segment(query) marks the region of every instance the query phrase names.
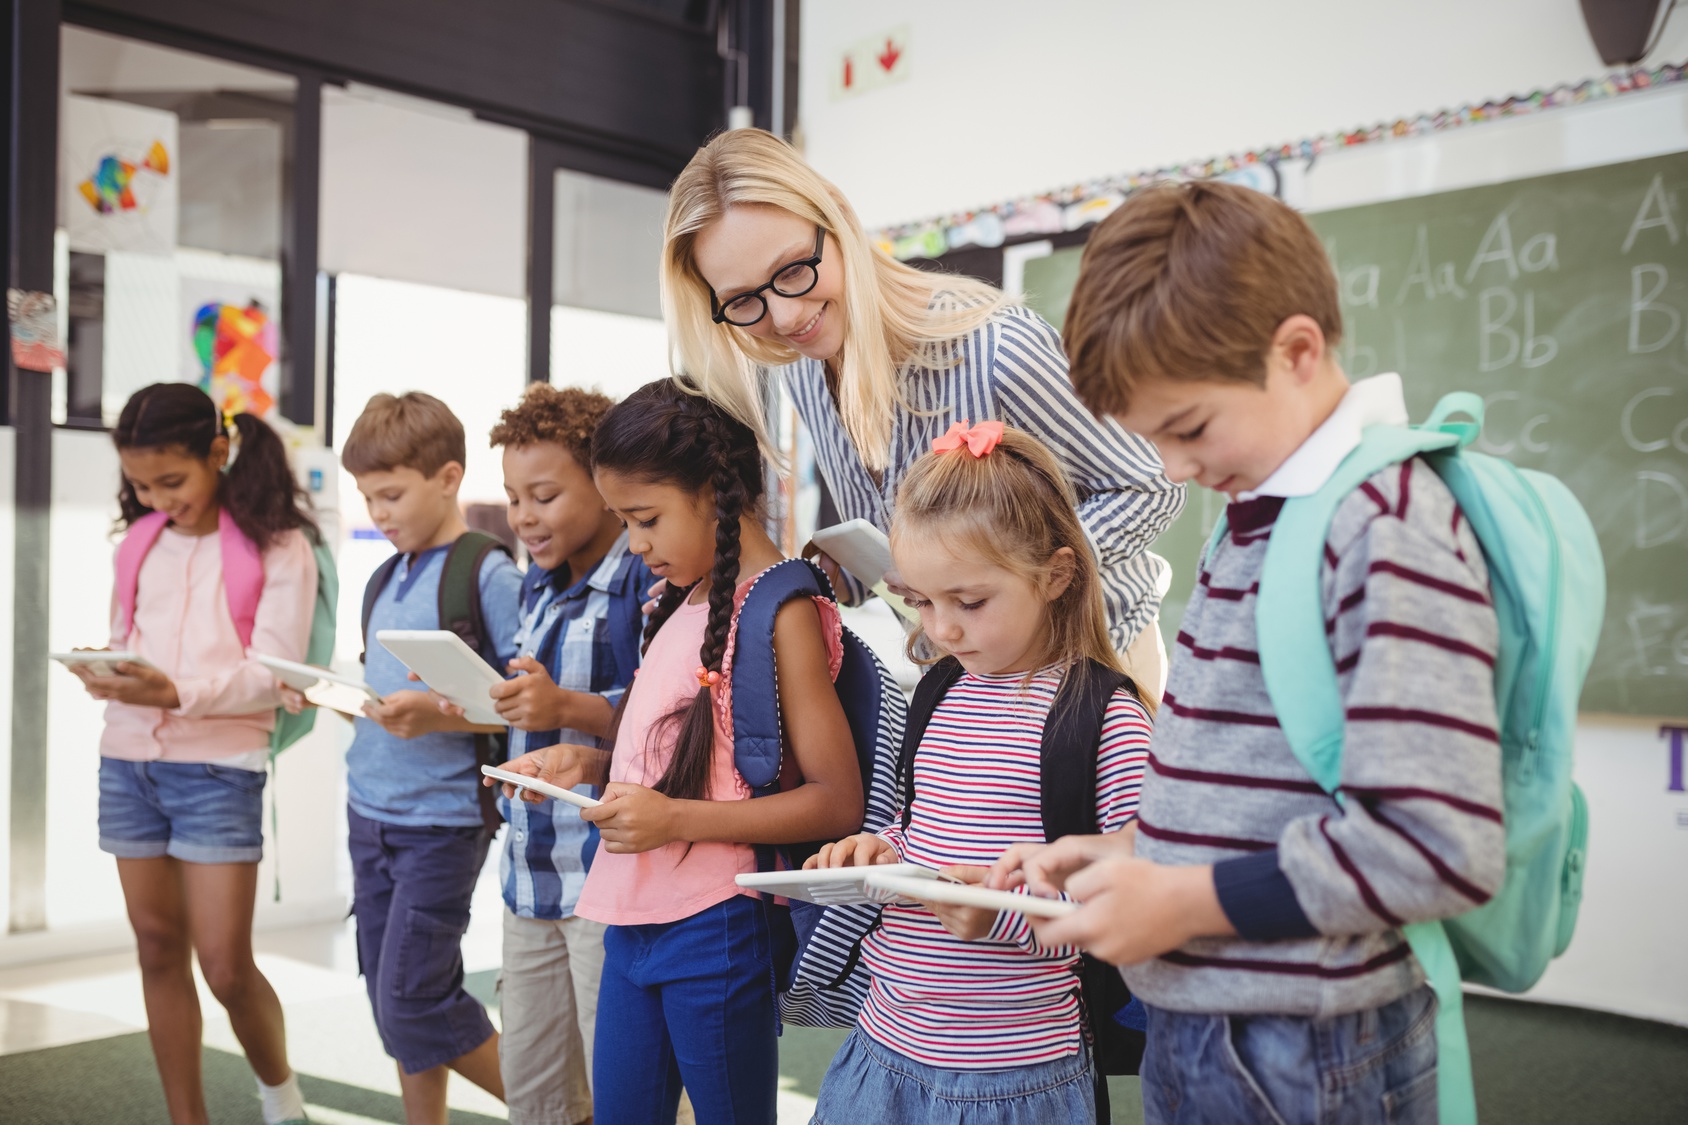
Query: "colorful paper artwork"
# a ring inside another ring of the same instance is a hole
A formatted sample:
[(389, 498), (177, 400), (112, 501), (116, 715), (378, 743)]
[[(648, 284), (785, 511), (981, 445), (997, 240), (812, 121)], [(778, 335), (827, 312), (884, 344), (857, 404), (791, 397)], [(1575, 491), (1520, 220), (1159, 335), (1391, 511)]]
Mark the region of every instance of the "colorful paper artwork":
[(103, 155), (92, 175), (78, 183), (78, 190), (91, 207), (101, 214), (110, 214), (117, 211), (133, 211), (138, 207), (132, 185), (138, 173), (144, 172), (162, 176), (169, 175), (170, 161), (168, 151), (162, 141), (154, 141), (139, 165), (113, 154)]
[(182, 156), (177, 115), (167, 110), (103, 98), (68, 93), (63, 99), (59, 133), (59, 215), (73, 252), (107, 254), (114, 251), (159, 256), (173, 255), (177, 247)]
[(1650, 69), (1642, 67), (1612, 73), (1606, 77), (1420, 116), (1305, 138), (1299, 141), (1075, 185), (977, 210), (885, 228), (873, 235), (876, 246), (898, 259), (936, 256), (946, 248), (1001, 245), (1002, 239), (1050, 234), (1077, 229), (1105, 218), (1132, 192), (1157, 183), (1222, 178), (1276, 194), (1279, 186), (1278, 163), (1294, 159), (1312, 160), (1326, 152), (1435, 133), (1627, 95), (1688, 80), (1688, 63), (1666, 63)]
[(264, 417), (271, 409), (275, 401), (263, 385), (263, 376), (275, 359), (277, 348), (276, 325), (261, 304), (254, 300), (243, 307), (214, 301), (203, 304), (195, 311), (192, 328), (193, 346), (202, 370), (200, 385), (228, 415), (245, 412)]

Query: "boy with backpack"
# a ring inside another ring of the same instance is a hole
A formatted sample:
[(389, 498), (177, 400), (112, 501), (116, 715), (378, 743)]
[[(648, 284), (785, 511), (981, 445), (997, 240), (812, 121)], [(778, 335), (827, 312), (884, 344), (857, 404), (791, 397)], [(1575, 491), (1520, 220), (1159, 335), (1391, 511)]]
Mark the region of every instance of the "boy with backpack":
[[(533, 560), (523, 580), (516, 676), (493, 689), (495, 707), (511, 724), (510, 759), (559, 744), (589, 749), (604, 745), (614, 710), (639, 668), (645, 592), (656, 579), (640, 557), (628, 551), (628, 533), (607, 509), (591, 478), (592, 435), (613, 402), (603, 394), (534, 383), (490, 432), (491, 445), (502, 448), (509, 523)], [(573, 805), (551, 799), (540, 803), (499, 798), (508, 829), (500, 857), (504, 903), (500, 1050), (511, 1123), (521, 1125), (588, 1121), (594, 1114), (589, 1080), (605, 927), (574, 912), (599, 835)]]
[[(1318, 235), (1285, 204), (1239, 186), (1197, 183), (1142, 191), (1099, 227), (1089, 242), (1064, 329), (1076, 389), (1085, 403), (1156, 443), (1171, 480), (1194, 480), (1231, 497), (1186, 609), (1135, 825), (1121, 833), (1011, 851), (992, 872), (993, 884), (1065, 890), (1086, 903), (1075, 915), (1033, 926), (1045, 942), (1074, 942), (1119, 965), (1148, 1014), (1142, 1087), (1147, 1121), (1475, 1120), (1459, 998), (1459, 977), (1525, 988), (1570, 938), (1584, 827), (1568, 764), (1577, 693), (1598, 633), (1602, 575), (1587, 517), (1557, 482), (1463, 450), (1481, 425), (1481, 401), (1456, 396), (1422, 428), (1409, 430), (1399, 375), (1348, 384), (1334, 352), (1342, 330), (1336, 282)], [(1475, 415), (1476, 426), (1449, 421), (1454, 411)]]
[(460, 941), (469, 923), (471, 897), (498, 820), (491, 793), (480, 785), (479, 763), (502, 760), (501, 728), (479, 727), (443, 712), (399, 660), (371, 638), (382, 629), (451, 629), (501, 672), (514, 657), (521, 575), (498, 541), (467, 529), (457, 501), (467, 453), (463, 426), (444, 403), (424, 393), (372, 397), (344, 444), (341, 460), (364, 497), (372, 520), (398, 552), (374, 574), (364, 597), (365, 681), (384, 697), (357, 720), (348, 756), (349, 830), (359, 959), (384, 1047), (399, 1064), (403, 1103), (410, 1120), (444, 1120), (448, 1073), (452, 1069), (502, 1099), (497, 1035), (482, 1005), (464, 990)]

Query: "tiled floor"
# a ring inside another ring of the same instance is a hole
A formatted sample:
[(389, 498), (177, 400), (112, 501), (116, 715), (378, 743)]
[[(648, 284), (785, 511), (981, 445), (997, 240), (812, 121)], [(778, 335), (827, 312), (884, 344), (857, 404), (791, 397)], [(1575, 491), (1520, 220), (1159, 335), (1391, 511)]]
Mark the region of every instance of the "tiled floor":
[[(290, 1060), (298, 1072), (394, 1095), (399, 1092), (396, 1070), (380, 1046), (357, 967), (350, 922), (257, 933), (255, 940), (258, 963), (282, 999), (287, 1019)], [(138, 967), (132, 952), (0, 968), (0, 1056), (145, 1030), (146, 1022)], [(472, 973), (496, 969), (500, 961), (501, 905), (493, 862), (479, 887), (464, 948), (466, 969)], [(225, 1014), (200, 981), (206, 1045), (239, 1054), (240, 1050)], [(498, 1118), (506, 1117), (502, 1104), (466, 1081), (453, 1078), (448, 1099), (452, 1107)], [(788, 1088), (781, 1093), (780, 1121), (807, 1122), (815, 1102)], [(327, 1125), (364, 1125), (373, 1120), (324, 1107), (311, 1107), (312, 1120)]]

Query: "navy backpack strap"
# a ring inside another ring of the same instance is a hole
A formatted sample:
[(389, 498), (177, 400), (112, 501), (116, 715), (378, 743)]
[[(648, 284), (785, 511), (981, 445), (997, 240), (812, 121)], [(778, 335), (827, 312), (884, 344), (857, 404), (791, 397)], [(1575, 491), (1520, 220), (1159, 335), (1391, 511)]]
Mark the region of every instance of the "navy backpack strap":
[[(1049, 842), (1070, 834), (1095, 834), (1099, 827), (1096, 815), (1096, 781), (1101, 737), (1109, 704), (1120, 687), (1137, 688), (1127, 675), (1088, 659), (1068, 672), (1052, 703), (1041, 741), (1041, 801), (1043, 830)], [(1085, 954), (1078, 968), (1079, 994), (1095, 1063), (1095, 1093), (1099, 1123), (1111, 1120), (1106, 1076), (1138, 1073), (1146, 1039), (1132, 1016), (1125, 1015), (1133, 999), (1117, 969)]]
[(950, 689), (964, 675), (964, 669), (955, 657), (945, 657), (927, 670), (916, 686), (909, 707), (898, 764), (898, 774), (903, 800), (901, 824), (906, 829), (911, 821), (914, 792), (913, 776), (916, 751), (936, 708)]
[(732, 671), (733, 689), (734, 765), (756, 797), (776, 792), (781, 762), (781, 730), (776, 662), (773, 643), (776, 615), (787, 602), (800, 597), (833, 596), (824, 574), (805, 560), (787, 560), (763, 571), (756, 579), (738, 611)]
[(1092, 835), (1098, 831), (1096, 816), (1096, 778), (1100, 737), (1110, 699), (1120, 688), (1131, 684), (1128, 675), (1089, 660), (1074, 666), (1065, 678), (1051, 706), (1041, 741), (1041, 810), (1045, 836), (1050, 842), (1068, 834)]
[(363, 650), (360, 654), (360, 663), (366, 663), (369, 627), (375, 605), (380, 593), (392, 578), (403, 556), (396, 553), (381, 564), (371, 576), (365, 587), (361, 610), (361, 630)]

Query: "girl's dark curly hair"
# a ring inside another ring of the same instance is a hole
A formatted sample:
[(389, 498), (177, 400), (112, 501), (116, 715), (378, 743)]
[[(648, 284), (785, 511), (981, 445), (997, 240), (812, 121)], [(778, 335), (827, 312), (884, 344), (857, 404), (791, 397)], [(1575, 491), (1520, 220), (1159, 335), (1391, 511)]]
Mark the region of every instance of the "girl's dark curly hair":
[[(592, 469), (606, 469), (645, 481), (667, 484), (695, 495), (707, 489), (713, 492), (716, 520), (714, 564), (708, 580), (709, 617), (698, 662), (706, 670), (720, 672), (733, 617), (735, 592), (740, 573), (740, 518), (756, 511), (764, 489), (763, 465), (754, 432), (700, 395), (689, 392), (671, 379), (646, 384), (608, 412), (593, 437)], [(714, 744), (714, 725), (710, 689), (702, 686), (690, 703), (668, 718), (678, 729), (674, 754), (655, 790), (679, 799), (707, 798)], [(645, 627), (644, 648), (694, 588), (669, 585)]]
[[(320, 542), (320, 532), (309, 510), (309, 498), (293, 476), (282, 441), (275, 431), (257, 416), (245, 413), (234, 416), (233, 425), (238, 437), (238, 453), (222, 477), (217, 492), (218, 504), (262, 551), (287, 530), (300, 529), (314, 542)], [(118, 450), (146, 448), (178, 448), (200, 460), (208, 459), (215, 439), (229, 436), (222, 412), (207, 393), (188, 382), (155, 383), (138, 390), (128, 399), (111, 434)], [(119, 486), (119, 529), (128, 527), (152, 510), (141, 504), (130, 481), (124, 476)]]

